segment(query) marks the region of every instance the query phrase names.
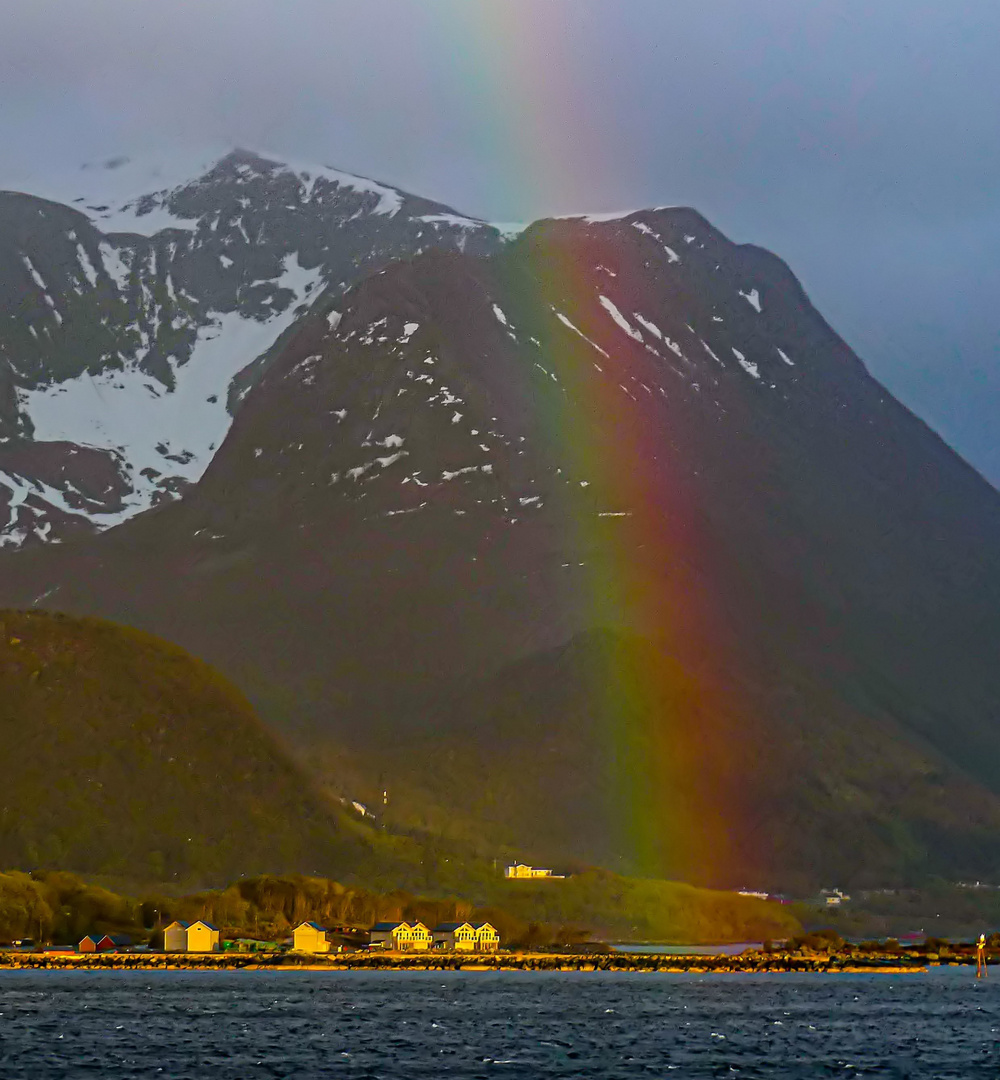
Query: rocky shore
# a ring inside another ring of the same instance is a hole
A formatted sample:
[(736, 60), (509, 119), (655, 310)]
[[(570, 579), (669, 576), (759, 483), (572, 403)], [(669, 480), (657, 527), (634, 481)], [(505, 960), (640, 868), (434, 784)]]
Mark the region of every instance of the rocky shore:
[(291, 953), (266, 956), (238, 953), (114, 953), (0, 952), (0, 970), (208, 970), (361, 971), (516, 971), (678, 973), (908, 973), (926, 971), (929, 966), (968, 964), (966, 957), (944, 959), (916, 954), (814, 954), (750, 951), (737, 956), (645, 954), (619, 952), (597, 955), (504, 952), (494, 955), (442, 953), (396, 954), (358, 952), (325, 957)]

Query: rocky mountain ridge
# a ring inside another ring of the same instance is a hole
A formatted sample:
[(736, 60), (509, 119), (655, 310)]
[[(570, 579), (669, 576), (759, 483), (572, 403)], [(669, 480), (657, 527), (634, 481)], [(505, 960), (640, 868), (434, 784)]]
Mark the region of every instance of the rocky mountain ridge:
[(212, 162), (173, 162), (168, 174), (125, 159), (113, 159), (76, 177), (83, 194), (67, 183), (61, 204), (35, 195), (0, 191), (0, 546), (59, 540), (113, 526), (181, 492), (199, 478), (223, 439), (240, 401), (265, 367), (277, 340), (323, 291), (336, 295), (384, 264), (436, 245), (479, 252), (494, 250), (502, 240), (496, 228), (456, 214), (449, 208), (331, 168), (287, 164), (237, 150)]

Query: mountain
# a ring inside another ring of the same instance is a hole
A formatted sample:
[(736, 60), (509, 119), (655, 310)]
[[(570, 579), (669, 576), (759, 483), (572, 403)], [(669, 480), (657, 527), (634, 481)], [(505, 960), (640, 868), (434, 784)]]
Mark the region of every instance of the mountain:
[(266, 367), (272, 346), (321, 293), (337, 294), (395, 258), (411, 256), (432, 245), (486, 252), (501, 242), (498, 230), (423, 199), (331, 168), (287, 164), (237, 150), (213, 160), (212, 156), (166, 161), (115, 158), (32, 194), (0, 190), (0, 546), (63, 539), (113, 526), (159, 502), (175, 498), (200, 476), (223, 439), (239, 402)]
[(333, 793), (366, 802), (389, 824), (540, 862), (589, 863), (703, 883), (811, 889), (820, 884), (887, 885), (938, 875), (989, 879), (1000, 871), (1000, 748), (994, 716), (1000, 683), (1000, 495), (876, 382), (816, 310), (787, 266), (766, 250), (732, 243), (692, 209), (667, 207), (622, 216), (541, 221), (487, 252), (436, 249), (389, 263), (342, 294), (325, 293), (285, 331), (197, 484), (115, 529), (71, 543), (27, 546), (0, 559), (0, 601), (110, 617), (173, 639), (217, 666), (246, 692), (267, 723)]
[(373, 842), (363, 829), (327, 802), (279, 748), (244, 697), (220, 675), (179, 648), (141, 632), (100, 621), (46, 613), (0, 610), (0, 737), (5, 750), (0, 761), (0, 866), (66, 867), (133, 880), (214, 882), (252, 869), (306, 870), (322, 864), (351, 873), (373, 865)]

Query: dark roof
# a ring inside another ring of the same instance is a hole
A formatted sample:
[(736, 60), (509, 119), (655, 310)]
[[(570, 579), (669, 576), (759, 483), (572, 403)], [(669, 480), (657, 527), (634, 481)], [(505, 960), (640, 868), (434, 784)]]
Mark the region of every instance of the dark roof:
[(126, 935), (110, 935), (106, 934), (101, 937), (100, 941), (108, 940), (117, 946), (128, 946), (132, 944), (132, 939)]
[(436, 933), (452, 932), (463, 926), (470, 925), (465, 921), (461, 922), (449, 922), (439, 924), (433, 928), (433, 932)]
[(404, 924), (400, 921), (394, 922), (377, 922), (372, 928), (372, 932), (389, 932)]
[(165, 929), (176, 924), (177, 925), (185, 929), (190, 927), (191, 923), (181, 920), (173, 920)]
[[(219, 931), (220, 928), (211, 923), (206, 920), (196, 920), (196, 922), (199, 922), (213, 931)], [(186, 924), (188, 928), (193, 924)]]
[(89, 940), (96, 944), (106, 936), (101, 934), (93, 933), (89, 933), (80, 939), (80, 944), (88, 940)]
[(326, 928), (317, 923), (313, 921), (307, 921), (298, 925), (299, 927), (303, 926), (307, 926), (315, 930), (322, 932), (326, 932)]

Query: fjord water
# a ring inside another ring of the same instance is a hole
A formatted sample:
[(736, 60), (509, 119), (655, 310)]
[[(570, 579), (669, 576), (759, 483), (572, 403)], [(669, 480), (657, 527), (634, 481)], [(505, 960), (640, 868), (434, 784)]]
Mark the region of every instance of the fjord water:
[(977, 983), (968, 968), (935, 970), (925, 975), (682, 976), (655, 974), (193, 972), (5, 973), (0, 977), (0, 1075), (6, 1080), (83, 1077), (254, 1080), (258, 1077), (562, 1077), (613, 1078), (643, 1075), (777, 1077), (867, 1076), (921, 1078), (996, 1076), (1000, 1068), (1000, 978)]

